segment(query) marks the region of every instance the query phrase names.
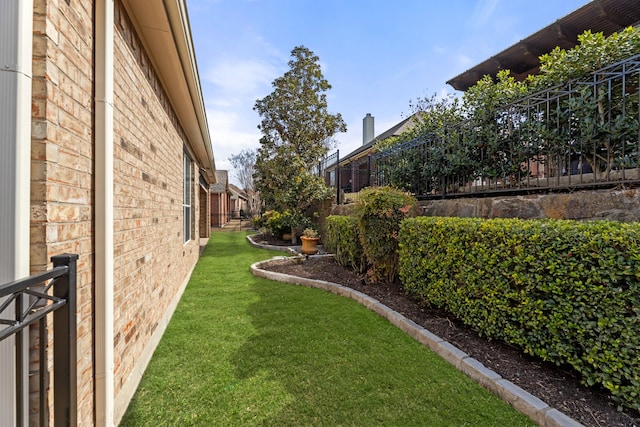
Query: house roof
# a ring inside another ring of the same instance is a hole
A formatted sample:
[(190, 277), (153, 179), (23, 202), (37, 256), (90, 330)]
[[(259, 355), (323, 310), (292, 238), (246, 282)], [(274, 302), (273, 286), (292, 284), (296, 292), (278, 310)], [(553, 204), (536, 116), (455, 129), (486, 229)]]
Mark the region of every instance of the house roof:
[(240, 199), (247, 200), (248, 200), (248, 196), (245, 191), (242, 190), (238, 187), (233, 184), (230, 183), (228, 186), (229, 191), (235, 196)]
[(392, 136), (398, 136), (414, 124), (413, 117), (415, 116), (413, 115), (408, 117), (382, 133), (369, 142), (361, 146), (344, 157), (340, 159), (340, 165), (356, 160), (369, 154), (375, 144)]
[(223, 193), (227, 192), (228, 182), (228, 171), (224, 170), (215, 170), (215, 176), (216, 180), (215, 183), (210, 185), (209, 189), (210, 193), (216, 194)]
[(601, 32), (606, 36), (630, 26), (637, 26), (640, 22), (640, 0), (591, 0), (580, 8), (529, 36), (479, 64), (446, 82), (457, 90), (465, 91), (484, 76), (488, 75), (495, 77), (500, 70), (510, 70), (516, 80), (524, 80), (529, 74), (538, 74), (540, 63), (539, 57), (551, 51), (558, 46), (564, 49), (570, 49), (578, 44), (578, 36), (588, 29), (594, 32)]
[(189, 145), (201, 167), (201, 171), (208, 183), (215, 183), (215, 165), (205, 108), (185, 0), (121, 0), (127, 11), (166, 92), (180, 123), (186, 134)]

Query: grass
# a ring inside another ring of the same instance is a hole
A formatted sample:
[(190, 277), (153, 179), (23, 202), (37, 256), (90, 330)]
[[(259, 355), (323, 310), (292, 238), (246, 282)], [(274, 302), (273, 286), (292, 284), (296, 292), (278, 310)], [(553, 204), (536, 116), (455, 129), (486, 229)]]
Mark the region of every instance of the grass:
[(133, 399), (120, 426), (476, 426), (529, 426), (535, 424), (380, 317), (351, 300), (321, 291), (257, 278), (250, 274), (249, 264), (277, 254), (250, 247), (244, 239), (245, 233), (213, 234)]

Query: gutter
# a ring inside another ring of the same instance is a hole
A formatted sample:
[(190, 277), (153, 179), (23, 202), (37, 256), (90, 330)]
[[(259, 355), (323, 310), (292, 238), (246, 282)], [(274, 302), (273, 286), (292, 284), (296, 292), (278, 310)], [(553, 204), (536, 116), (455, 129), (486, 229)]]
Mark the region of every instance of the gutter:
[(188, 19), (186, 0), (121, 0), (133, 24), (167, 94), (180, 123), (187, 137), (188, 143), (196, 162), (201, 168), (201, 172), (209, 184), (216, 182), (215, 173), (215, 164), (205, 106), (198, 73), (194, 47)]
[[(195, 107), (195, 113), (202, 138), (203, 147), (193, 149), (199, 151), (203, 164), (204, 171), (210, 183), (215, 183), (215, 161), (210, 136), (204, 100), (201, 87), (195, 52), (189, 21), (186, 0), (163, 0), (169, 19), (169, 23), (172, 29), (172, 34), (180, 34), (184, 37), (177, 37), (175, 40), (184, 75), (188, 85), (192, 102)], [(204, 153), (201, 151), (204, 147)]]
[(114, 246), (113, 242), (114, 224), (114, 198), (113, 145), (114, 133), (113, 129), (114, 91), (114, 0), (96, 0), (94, 12), (95, 31), (94, 40), (95, 62), (94, 99), (95, 103), (94, 120), (95, 150), (95, 201), (94, 205), (95, 219), (95, 346), (94, 350), (95, 364), (95, 422), (97, 427), (110, 427), (114, 425), (114, 301), (114, 272)]

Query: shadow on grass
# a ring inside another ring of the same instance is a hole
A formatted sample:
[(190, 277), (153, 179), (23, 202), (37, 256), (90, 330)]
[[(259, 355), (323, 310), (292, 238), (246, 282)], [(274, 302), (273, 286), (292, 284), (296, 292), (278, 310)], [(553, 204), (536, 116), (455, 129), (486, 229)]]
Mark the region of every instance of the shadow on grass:
[(254, 262), (281, 254), (252, 248), (245, 240), (246, 233), (217, 233), (212, 237), (159, 344), (120, 426), (262, 426), (339, 425), (362, 426), (460, 426), (533, 425), (528, 420), (383, 319), (351, 300), (321, 291), (255, 278), (248, 268)]
[(436, 355), (378, 316), (351, 300), (318, 290), (259, 280), (249, 288), (260, 297), (247, 309), (257, 333), (239, 348), (234, 361), (237, 377), (246, 380), (255, 377), (268, 377), (274, 392), (269, 418), (262, 420), (267, 425), (402, 425), (457, 426), (534, 425), (531, 421), (460, 373)]
[[(255, 234), (254, 232), (240, 231), (219, 231), (212, 236), (202, 252), (201, 258), (215, 257), (218, 258), (233, 258), (239, 261), (244, 258), (251, 257), (250, 252), (247, 251), (247, 236), (251, 234)], [(272, 251), (275, 256), (278, 252)]]

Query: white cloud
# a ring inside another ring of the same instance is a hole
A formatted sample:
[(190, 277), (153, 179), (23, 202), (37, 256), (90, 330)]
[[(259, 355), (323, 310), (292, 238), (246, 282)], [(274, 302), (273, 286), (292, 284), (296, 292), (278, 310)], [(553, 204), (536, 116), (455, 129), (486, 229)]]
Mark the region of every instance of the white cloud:
[(469, 24), (475, 27), (483, 27), (490, 23), (493, 14), (498, 4), (499, 0), (479, 0), (474, 11), (474, 12), (469, 21)]
[(277, 58), (273, 59), (274, 52), (270, 52), (268, 58), (248, 59), (239, 58), (219, 60), (203, 74), (203, 87), (207, 94), (207, 117), (209, 123), (216, 168), (220, 170), (229, 170), (230, 177), (233, 177), (232, 166), (228, 159), (232, 155), (238, 154), (245, 149), (253, 149), (259, 147), (260, 132), (257, 128), (260, 118), (252, 109), (256, 99), (260, 98), (270, 92), (270, 84), (280, 73), (279, 68), (276, 64), (280, 62)]
[(401, 81), (406, 79), (413, 75), (418, 75), (420, 70), (424, 70), (428, 65), (428, 60), (420, 60), (412, 63), (408, 63), (403, 67), (399, 67), (397, 72), (393, 75), (393, 79), (397, 81)]
[(248, 121), (239, 113), (231, 111), (211, 110), (207, 110), (207, 116), (209, 121), (213, 150), (217, 169), (222, 170), (230, 170), (231, 166), (228, 158), (232, 155), (238, 154), (245, 149), (253, 149), (259, 146), (260, 133), (256, 126), (258, 121), (252, 122)]
[(473, 60), (468, 56), (463, 54), (459, 54), (456, 59), (457, 65), (458, 63), (461, 68), (467, 69), (474, 65), (475, 65)]
[(441, 45), (434, 45), (433, 48), (433, 52), (438, 55), (440, 55), (445, 54), (449, 52), (449, 48), (446, 47)]
[(277, 67), (263, 60), (239, 59), (220, 61), (204, 73), (205, 79), (215, 85), (219, 91), (226, 94), (241, 95), (247, 95), (256, 93), (259, 89), (269, 85), (279, 74)]
[(442, 86), (437, 92), (437, 97), (442, 100), (444, 99), (448, 99), (451, 95), (455, 97), (459, 95), (453, 91), (450, 87), (446, 87)]

